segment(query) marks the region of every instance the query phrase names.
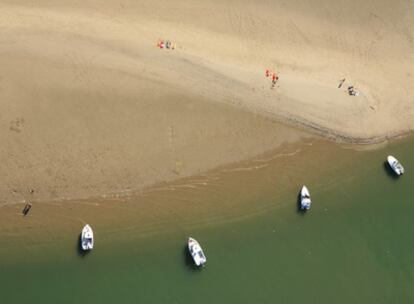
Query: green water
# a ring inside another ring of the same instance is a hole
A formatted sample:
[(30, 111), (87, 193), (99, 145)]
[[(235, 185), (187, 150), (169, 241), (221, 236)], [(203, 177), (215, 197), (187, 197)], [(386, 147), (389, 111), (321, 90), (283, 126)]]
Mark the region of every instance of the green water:
[[(74, 244), (67, 245), (64, 238), (60, 244), (47, 243), (21, 253), (11, 245), (7, 249), (14, 258), (0, 265), (0, 303), (162, 303), (414, 303), (414, 244), (412, 218), (414, 211), (413, 189), (414, 181), (414, 141), (410, 140), (393, 144), (376, 151), (358, 152), (330, 146), (326, 157), (318, 155), (307, 168), (324, 167), (319, 176), (311, 180), (309, 186), (313, 199), (312, 209), (306, 214), (297, 213), (297, 195), (289, 189), (278, 187), (286, 177), (290, 185), (303, 183), (304, 171), (296, 171), (292, 174), (268, 166), (266, 173), (260, 170), (240, 174), (240, 180), (233, 176), (232, 186), (223, 188), (222, 193), (212, 186), (217, 193), (215, 199), (223, 197), (223, 201), (245, 188), (259, 193), (247, 197), (241, 204), (249, 215), (243, 216), (243, 211), (238, 210), (238, 215), (205, 225), (198, 226), (192, 221), (181, 223), (179, 218), (171, 218), (167, 229), (161, 230), (150, 237), (141, 238), (132, 232), (130, 242), (106, 239), (100, 243), (97, 231), (97, 247), (90, 255), (80, 256)], [(198, 239), (205, 249), (208, 261), (204, 269), (193, 269), (185, 249), (185, 241), (189, 234)], [(406, 175), (399, 179), (393, 178), (383, 163), (387, 154), (392, 154), (402, 161), (406, 169)], [(245, 196), (234, 195), (236, 200), (243, 200)], [(249, 186), (244, 184), (249, 175)], [(252, 186), (252, 180), (261, 185)], [(187, 194), (197, 195), (197, 191)], [(261, 212), (253, 212), (256, 207)], [(311, 146), (305, 149), (316, 149)]]

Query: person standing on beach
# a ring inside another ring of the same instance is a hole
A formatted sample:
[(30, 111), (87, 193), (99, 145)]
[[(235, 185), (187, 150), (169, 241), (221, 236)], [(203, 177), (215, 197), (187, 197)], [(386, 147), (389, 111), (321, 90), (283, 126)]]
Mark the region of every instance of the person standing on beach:
[(276, 83), (279, 78), (274, 71), (272, 74), (272, 86), (271, 88), (273, 89), (275, 87)]
[(272, 75), (272, 83), (275, 84), (276, 84), (276, 83), (279, 78), (276, 74), (275, 71)]

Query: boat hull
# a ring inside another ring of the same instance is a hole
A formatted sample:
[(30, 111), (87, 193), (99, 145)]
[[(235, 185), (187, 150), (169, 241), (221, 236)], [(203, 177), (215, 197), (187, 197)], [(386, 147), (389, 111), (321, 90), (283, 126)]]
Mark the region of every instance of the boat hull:
[(94, 237), (92, 229), (89, 225), (85, 225), (81, 233), (81, 246), (82, 250), (87, 251), (89, 251), (93, 249), (94, 245)]
[(387, 157), (387, 161), (390, 167), (394, 172), (395, 174), (399, 175), (403, 175), (405, 170), (404, 169), (404, 168), (398, 160), (394, 157), (390, 155)]
[(301, 194), (300, 207), (302, 210), (309, 210), (311, 206), (311, 200), (309, 191), (306, 186), (303, 186), (301, 190)]
[(190, 237), (188, 240), (188, 248), (190, 255), (191, 255), (196, 266), (204, 266), (204, 265), (206, 262), (206, 258), (202, 249), (198, 242), (194, 239)]

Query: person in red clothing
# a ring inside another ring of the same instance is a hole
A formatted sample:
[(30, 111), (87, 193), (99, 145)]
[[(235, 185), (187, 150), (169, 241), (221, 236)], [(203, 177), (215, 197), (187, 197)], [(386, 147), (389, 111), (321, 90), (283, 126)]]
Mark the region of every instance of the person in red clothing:
[(267, 78), (268, 76), (269, 78), (270, 72), (267, 68), (265, 71), (265, 75)]
[(276, 83), (279, 78), (274, 71), (272, 74), (272, 84), (271, 88), (273, 89), (275, 87)]
[(276, 83), (279, 78), (276, 74), (277, 73), (273, 73), (272, 76), (272, 83), (275, 84), (276, 84)]
[(164, 40), (160, 39), (157, 44), (157, 48), (158, 47), (161, 49), (165, 48), (164, 47)]

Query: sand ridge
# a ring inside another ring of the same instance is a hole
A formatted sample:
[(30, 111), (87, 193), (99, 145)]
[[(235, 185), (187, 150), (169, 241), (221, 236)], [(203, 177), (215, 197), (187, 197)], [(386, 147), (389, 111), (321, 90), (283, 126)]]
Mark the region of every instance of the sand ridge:
[[(4, 202), (25, 200), (27, 188), (37, 188), (38, 199), (86, 196), (141, 188), (153, 183), (193, 174), (226, 163), (248, 158), (306, 135), (290, 131), (273, 120), (292, 123), (337, 140), (360, 143), (378, 142), (413, 129), (412, 81), (414, 66), (413, 2), (400, 0), (391, 4), (386, 1), (349, 2), (320, 0), (308, 1), (153, 1), (68, 1), (63, 4), (52, 2), (3, 1), (0, 7), (0, 59), (1, 125), (0, 138), (3, 145), (0, 149), (2, 178), (0, 189)], [(274, 90), (264, 74), (266, 68), (275, 69), (281, 77)], [(174, 51), (156, 49), (158, 38), (170, 39), (178, 45)], [(353, 85), (362, 93), (357, 97), (349, 97), (346, 92), (347, 85)], [(338, 90), (338, 81), (347, 78), (343, 88)]]

